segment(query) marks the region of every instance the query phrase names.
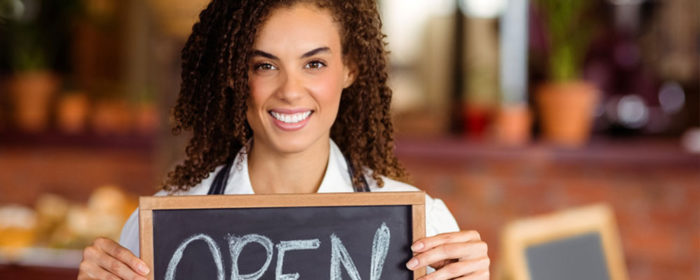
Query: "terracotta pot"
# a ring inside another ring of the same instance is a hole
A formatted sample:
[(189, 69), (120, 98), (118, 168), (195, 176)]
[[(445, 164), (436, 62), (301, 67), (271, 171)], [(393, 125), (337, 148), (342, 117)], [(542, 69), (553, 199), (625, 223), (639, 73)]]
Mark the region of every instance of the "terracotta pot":
[(132, 113), (128, 103), (122, 100), (105, 100), (97, 103), (94, 108), (92, 123), (94, 131), (102, 135), (123, 135), (132, 131)]
[(570, 147), (579, 147), (585, 144), (590, 136), (593, 118), (593, 113), (598, 101), (598, 90), (592, 85), (582, 81), (571, 81), (573, 82), (553, 83), (548, 83), (538, 87), (535, 98), (540, 114), (540, 121), (544, 140), (558, 145)]
[(134, 121), (139, 133), (146, 135), (154, 134), (157, 130), (159, 126), (159, 115), (158, 108), (153, 104), (142, 104), (138, 106), (138, 107)]
[(75, 133), (79, 133), (84, 130), (89, 108), (89, 101), (86, 95), (78, 92), (79, 93), (73, 93), (64, 97), (59, 101), (57, 110), (58, 118), (58, 126), (63, 132), (71, 134)]
[(514, 104), (512, 105), (503, 105), (498, 113), (494, 122), (494, 127), (496, 140), (501, 144), (508, 146), (522, 146), (526, 144), (530, 141), (531, 134), (532, 116), (530, 109), (526, 104)]
[(48, 125), (49, 105), (59, 85), (59, 80), (53, 73), (46, 71), (35, 71), (16, 74), (10, 82), (10, 90), (14, 105), (15, 113), (15, 117), (18, 127), (22, 130), (30, 132), (38, 132), (46, 129)]

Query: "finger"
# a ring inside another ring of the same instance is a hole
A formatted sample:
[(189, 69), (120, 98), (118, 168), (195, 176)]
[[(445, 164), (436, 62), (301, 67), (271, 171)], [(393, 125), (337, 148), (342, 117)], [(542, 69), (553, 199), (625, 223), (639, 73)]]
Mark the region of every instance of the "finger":
[(476, 231), (461, 231), (459, 232), (455, 232), (439, 234), (431, 237), (427, 237), (420, 239), (413, 243), (411, 247), (412, 251), (417, 252), (422, 252), (443, 244), (459, 242), (477, 241), (481, 240), (480, 234)]
[(438, 268), (446, 263), (443, 261), (454, 259), (465, 260), (487, 258), (487, 246), (485, 242), (479, 241), (473, 241), (469, 242), (444, 244), (416, 255), (407, 263), (407, 268), (414, 270), (414, 269), (429, 265), (433, 265)]
[(484, 270), (482, 271), (476, 272), (467, 276), (456, 278), (458, 280), (489, 280), (489, 276), (490, 276), (489, 270)]
[(122, 262), (114, 258), (101, 258), (98, 264), (101, 268), (114, 275), (120, 277), (117, 279), (138, 279), (140, 280), (145, 278), (138, 274)]
[(432, 264), (429, 266), (437, 270), (438, 269), (439, 269), (446, 265), (459, 261), (458, 259), (447, 259), (449, 260), (444, 260), (436, 262), (435, 262)]
[(420, 280), (430, 280), (459, 279), (482, 279), (485, 273), (487, 280), (488, 278), (488, 270), (490, 262), (489, 258), (484, 258), (477, 260), (462, 261), (449, 264), (438, 270), (419, 279)]
[(79, 274), (77, 278), (79, 280), (98, 280), (96, 279), (105, 280), (120, 280), (122, 279), (108, 272), (95, 264), (88, 261), (82, 261), (79, 267)]
[(98, 238), (95, 242), (101, 249), (111, 256), (115, 258), (124, 264), (130, 267), (130, 271), (138, 273), (145, 276), (151, 271), (146, 264), (127, 249), (121, 246), (115, 242), (109, 239), (105, 238)]

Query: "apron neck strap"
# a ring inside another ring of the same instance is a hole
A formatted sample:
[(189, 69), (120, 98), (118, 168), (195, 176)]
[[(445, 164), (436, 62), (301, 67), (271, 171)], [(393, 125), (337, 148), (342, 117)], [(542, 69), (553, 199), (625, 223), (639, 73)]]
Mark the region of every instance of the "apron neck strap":
[[(211, 185), (207, 194), (210, 195), (219, 195), (224, 194), (229, 175), (235, 159), (230, 161), (222, 168), (216, 173), (214, 180)], [(353, 185), (354, 192), (370, 192), (369, 186), (365, 176), (361, 176), (360, 181), (358, 186)], [(346, 164), (347, 162), (348, 171), (351, 181), (354, 176), (355, 169), (350, 161), (345, 156)]]

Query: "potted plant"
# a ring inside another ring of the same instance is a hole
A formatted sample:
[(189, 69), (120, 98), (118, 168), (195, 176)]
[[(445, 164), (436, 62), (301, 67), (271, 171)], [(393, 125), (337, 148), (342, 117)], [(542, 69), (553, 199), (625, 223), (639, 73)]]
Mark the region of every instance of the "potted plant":
[(156, 133), (159, 126), (160, 118), (156, 100), (155, 91), (151, 86), (145, 86), (141, 93), (137, 95), (134, 101), (135, 108), (135, 114), (134, 125), (140, 135), (152, 135)]
[(88, 96), (85, 92), (75, 89), (70, 89), (62, 92), (56, 106), (57, 122), (58, 127), (63, 133), (70, 134), (79, 134), (85, 131), (90, 105), (90, 101)]
[(0, 20), (2, 24), (0, 34), (3, 50), (0, 55), (8, 56), (4, 59), (8, 65), (11, 72), (8, 91), (13, 104), (15, 115), (15, 121), (20, 129), (30, 132), (39, 132), (45, 129), (48, 125), (49, 108), (55, 94), (59, 90), (60, 80), (54, 69), (64, 43), (67, 27), (70, 22), (70, 18), (77, 9), (79, 3), (74, 0), (57, 2), (46, 0), (0, 0)]
[(34, 132), (41, 131), (47, 126), (49, 101), (57, 89), (58, 81), (55, 75), (48, 68), (48, 56), (37, 20), (40, 14), (37, 10), (41, 8), (37, 1), (24, 1), (15, 0), (11, 1), (4, 1), (3, 7), (6, 11), (5, 27), (3, 31), (9, 39), (6, 53), (9, 57), (8, 62), (12, 73), (9, 83), (9, 90), (15, 113), (14, 117), (17, 125), (22, 130)]
[(537, 88), (534, 97), (539, 112), (542, 135), (545, 141), (564, 146), (577, 147), (586, 143), (590, 135), (593, 112), (598, 101), (598, 91), (595, 86), (581, 79), (582, 65), (590, 40), (591, 22), (585, 20), (584, 15), (591, 1), (585, 0), (537, 0), (536, 3), (543, 20), (545, 32), (548, 36), (548, 80)]

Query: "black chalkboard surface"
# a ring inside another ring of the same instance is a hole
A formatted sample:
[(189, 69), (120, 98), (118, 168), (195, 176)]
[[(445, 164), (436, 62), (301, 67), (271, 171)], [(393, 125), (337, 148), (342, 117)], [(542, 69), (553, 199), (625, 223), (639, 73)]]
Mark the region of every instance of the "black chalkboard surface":
[(561, 279), (574, 280), (608, 280), (610, 279), (600, 234), (597, 232), (592, 232), (551, 241), (542, 244), (532, 245), (526, 248), (526, 257), (530, 274), (530, 279), (537, 280), (557, 280)]
[(595, 204), (587, 206), (575, 207), (537, 216), (524, 218), (510, 222), (505, 228), (502, 237), (502, 253), (505, 273), (508, 279), (517, 280), (548, 280), (553, 279), (582, 280), (628, 280), (623, 253), (620, 243), (612, 208), (606, 204)]
[(414, 279), (425, 274), (425, 270), (414, 273), (405, 268), (405, 264), (412, 256), (410, 244), (425, 234), (424, 204), (426, 195), (422, 192), (404, 192), (400, 193), (375, 193), (260, 195), (191, 196), (142, 197), (140, 202), (141, 256), (152, 269), (151, 279), (404, 279)]

